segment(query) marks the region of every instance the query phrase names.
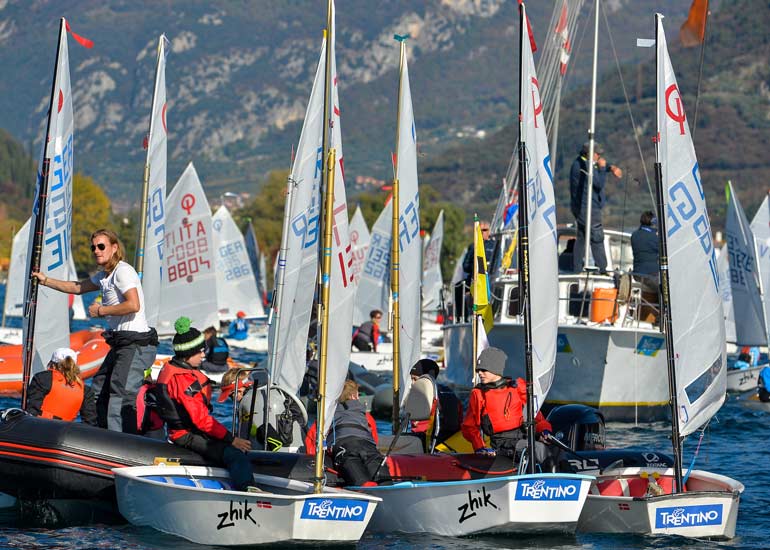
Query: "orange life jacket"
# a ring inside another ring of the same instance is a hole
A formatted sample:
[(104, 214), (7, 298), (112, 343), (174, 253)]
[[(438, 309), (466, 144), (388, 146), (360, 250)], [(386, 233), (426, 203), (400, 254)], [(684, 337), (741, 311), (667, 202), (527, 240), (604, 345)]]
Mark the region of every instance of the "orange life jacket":
[(72, 385), (67, 384), (66, 380), (63, 374), (56, 370), (52, 370), (52, 378), (51, 389), (43, 400), (41, 407), (41, 417), (45, 418), (69, 421), (75, 420), (82, 405), (84, 394), (84, 389), (82, 383), (76, 382)]

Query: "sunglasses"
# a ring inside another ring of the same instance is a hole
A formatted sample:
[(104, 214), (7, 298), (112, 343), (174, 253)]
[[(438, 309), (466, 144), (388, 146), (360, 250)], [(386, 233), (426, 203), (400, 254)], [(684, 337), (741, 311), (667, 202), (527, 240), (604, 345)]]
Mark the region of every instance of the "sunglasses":
[(488, 228), (481, 228), (481, 232), (488, 232), (491, 230)]
[(93, 253), (97, 248), (101, 251), (103, 251), (106, 249), (106, 245), (103, 243), (99, 243), (96, 245), (91, 244), (90, 248)]

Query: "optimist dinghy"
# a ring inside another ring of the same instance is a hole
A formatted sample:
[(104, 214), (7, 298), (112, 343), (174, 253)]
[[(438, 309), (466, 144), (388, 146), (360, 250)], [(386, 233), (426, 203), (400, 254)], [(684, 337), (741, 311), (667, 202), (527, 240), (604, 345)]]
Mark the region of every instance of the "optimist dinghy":
[(147, 466), (114, 469), (118, 506), (122, 515), (134, 525), (152, 527), (163, 532), (182, 537), (195, 543), (220, 546), (243, 546), (288, 542), (327, 542), (344, 543), (357, 542), (365, 530), (380, 499), (374, 497), (340, 489), (326, 488), (320, 493), (314, 493), (313, 484), (284, 478), (254, 474), (254, 492), (233, 491), (227, 469), (186, 466)]

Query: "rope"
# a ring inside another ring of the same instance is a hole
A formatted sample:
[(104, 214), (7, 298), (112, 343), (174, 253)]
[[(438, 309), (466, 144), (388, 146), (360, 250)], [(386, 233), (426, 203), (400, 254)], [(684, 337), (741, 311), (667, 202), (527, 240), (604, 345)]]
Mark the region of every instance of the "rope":
[(686, 485), (688, 479), (692, 471), (699, 453), (702, 441), (704, 437), (708, 424), (708, 422), (702, 429), (694, 455), (686, 473), (682, 481), (683, 485)]

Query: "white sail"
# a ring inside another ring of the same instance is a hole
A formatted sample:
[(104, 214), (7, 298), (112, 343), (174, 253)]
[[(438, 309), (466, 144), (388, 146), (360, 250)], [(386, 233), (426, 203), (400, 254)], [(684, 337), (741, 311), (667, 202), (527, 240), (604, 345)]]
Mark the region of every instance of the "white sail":
[[(751, 229), (754, 235), (756, 241), (757, 259), (763, 293), (763, 302), (765, 313), (765, 318), (766, 324), (770, 316), (770, 204), (768, 201), (768, 196), (765, 196), (751, 223)], [(769, 332), (768, 340), (770, 340), (770, 327), (767, 327)]]
[(726, 389), (725, 332), (716, 258), (699, 168), (675, 75), (669, 58), (661, 17), (657, 21), (657, 111), (659, 139), (658, 152), (662, 170), (663, 199), (666, 210), (666, 238), (668, 251), (673, 349), (675, 364), (679, 427), (681, 436), (687, 435), (709, 420), (723, 404)]
[(306, 368), (306, 355), (308, 331), (318, 268), (318, 250), (320, 242), (320, 185), (323, 168), (323, 117), (325, 52), (326, 47), (324, 41), (294, 161), (289, 179), (289, 191), (287, 195), (287, 221), (275, 267), (276, 297), (269, 330), (269, 371), (273, 380), (292, 393), (298, 393)]
[(148, 141), (147, 162), (149, 169), (149, 178), (146, 231), (146, 240), (144, 244), (144, 263), (142, 277), (142, 288), (145, 299), (145, 313), (149, 326), (157, 326), (161, 301), (161, 290), (163, 286), (164, 245), (166, 209), (167, 169), (167, 109), (165, 76), (167, 39), (163, 34), (159, 39), (156, 72)]
[(265, 259), (264, 254), (261, 253), (252, 223), (249, 221), (244, 236), (246, 251), (252, 271), (255, 276), (255, 284), (260, 301), (263, 305), (266, 298), (266, 288)]
[[(66, 21), (62, 18), (60, 26), (58, 60), (55, 70), (48, 124), (48, 142), (43, 144), (43, 156), (38, 167), (49, 166), (48, 181), (44, 183), (42, 172), (38, 171), (38, 181), (28, 239), (31, 247), (34, 240), (34, 233), (39, 210), (37, 206), (43, 185), (47, 190), (44, 231), (41, 241), (42, 249), (40, 271), (49, 277), (64, 280), (68, 278), (68, 264), (71, 251), (72, 207), (72, 180), (74, 173), (73, 135), (74, 127), (73, 110), (66, 29)], [(44, 370), (55, 348), (69, 347), (69, 328), (68, 295), (38, 284), (32, 365), (32, 374)], [(30, 278), (28, 272), (25, 281), (25, 308), (30, 307)], [(28, 340), (29, 318), (25, 313), (23, 328), (23, 341)]]
[(732, 343), (736, 343), (736, 327), (730, 281), (730, 266), (728, 250), (725, 244), (717, 255), (717, 268), (719, 275), (719, 290), (723, 305), (723, 311), (725, 324), (726, 338), (726, 342)]
[(388, 199), (385, 206), (372, 227), (369, 246), (357, 288), (353, 318), (353, 325), (358, 326), (369, 320), (370, 311), (377, 309), (384, 312), (383, 325), (388, 329), (389, 318), (387, 314), (389, 310), (390, 290), (390, 264), (392, 233), (392, 201)]
[(330, 45), (331, 51), (331, 100), (330, 113), (329, 146), (336, 150), (334, 190), (332, 249), (332, 267), (330, 285), (329, 326), (324, 329), (328, 330), (329, 342), (325, 396), (326, 402), (324, 433), (328, 433), (333, 417), (337, 402), (347, 376), (349, 365), (352, 319), (356, 287), (353, 283), (351, 272), (352, 262), (348, 223), (348, 217), (343, 165), (344, 161), (342, 145), (338, 88), (338, 77), (335, 57), (334, 2), (332, 1), (332, 24)]
[(520, 99), (522, 122), (522, 133), (521, 140), (526, 148), (526, 163), (529, 231), (530, 291), (530, 317), (532, 340), (533, 386), (535, 399), (534, 414), (538, 411), (544, 402), (552, 383), (555, 369), (558, 322), (558, 277), (557, 254), (556, 215), (550, 153), (545, 128), (545, 117), (528, 34), (524, 31), (521, 37), (522, 67)]
[(217, 326), (217, 295), (214, 250), (211, 213), (204, 191), (194, 166), (190, 162), (166, 200), (166, 211), (164, 249), (165, 275), (161, 292), (161, 303), (157, 330), (159, 334), (173, 334), (175, 320), (181, 316), (190, 317), (193, 326), (201, 330), (209, 326)]
[(25, 289), (28, 255), (31, 219), (28, 219), (21, 228), (14, 236), (13, 240), (6, 286), (5, 303), (5, 316), (22, 317), (24, 309)]
[(423, 256), (422, 309), (426, 311), (434, 311), (439, 309), (441, 304), (441, 294), (443, 283), (440, 261), (441, 249), (443, 241), (443, 229), (444, 211), (441, 210), (433, 227), (432, 232), (424, 249)]
[(767, 345), (767, 332), (758, 270), (754, 237), (745, 214), (732, 185), (729, 181), (726, 188), (727, 202), (727, 214), (725, 228), (726, 245), (729, 256), (729, 282), (731, 290), (733, 309), (741, 313), (733, 316), (735, 324), (736, 342), (739, 346), (754, 346)]
[[(81, 295), (70, 295), (72, 300), (71, 308), (72, 310), (72, 319), (77, 320), (87, 320), (87, 317), (82, 297)], [(78, 280), (77, 272), (75, 266), (73, 256), (70, 254), (68, 265), (68, 280)]]
[(226, 207), (222, 205), (212, 217), (213, 238), (216, 262), (217, 298), (218, 311), (220, 320), (231, 320), (235, 318), (238, 311), (243, 311), (247, 317), (256, 317), (264, 315), (264, 310), (256, 290), (256, 281), (250, 263), (245, 244), (244, 238)]
[(352, 249), (353, 264), (351, 269), (354, 285), (358, 284), (366, 257), (370, 241), (370, 234), (359, 205), (349, 223), (350, 238)]
[(399, 248), (399, 293), (392, 298), (399, 301), (400, 330), (399, 335), (399, 353), (401, 384), (401, 404), (405, 401), (411, 383), (410, 368), (420, 358), (421, 346), (421, 293), (422, 271), (422, 240), (420, 236), (419, 196), (417, 166), (417, 143), (410, 88), (406, 49), (402, 46), (402, 72), (400, 80), (399, 104), (400, 108), (398, 126), (399, 130), (396, 163), (396, 177), (399, 183), (399, 226), (397, 231)]

